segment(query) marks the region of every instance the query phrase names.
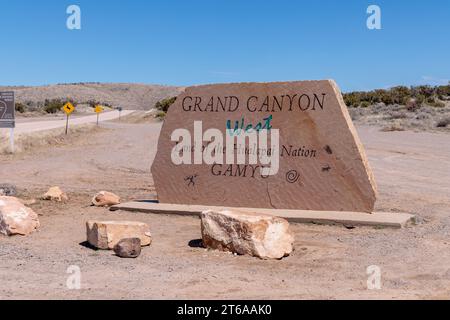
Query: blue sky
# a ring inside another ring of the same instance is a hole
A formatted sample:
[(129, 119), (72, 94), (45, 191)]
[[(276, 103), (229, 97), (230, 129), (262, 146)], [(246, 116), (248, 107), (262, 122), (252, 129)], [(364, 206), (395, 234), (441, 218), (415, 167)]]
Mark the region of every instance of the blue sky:
[[(2, 43), (0, 50), (0, 85), (37, 85), (70, 82), (124, 82), (178, 85), (251, 81), (274, 81), (334, 78), (344, 91), (383, 88), (396, 85), (445, 84), (450, 80), (450, 1), (444, 0), (335, 1), (329, 0), (302, 1), (272, 0), (77, 0), (0, 0), (0, 32)], [(82, 30), (67, 30), (66, 25), (66, 9), (71, 3), (81, 7)], [(366, 26), (367, 15), (366, 10), (370, 4), (380, 5), (382, 12), (382, 30), (369, 30)]]

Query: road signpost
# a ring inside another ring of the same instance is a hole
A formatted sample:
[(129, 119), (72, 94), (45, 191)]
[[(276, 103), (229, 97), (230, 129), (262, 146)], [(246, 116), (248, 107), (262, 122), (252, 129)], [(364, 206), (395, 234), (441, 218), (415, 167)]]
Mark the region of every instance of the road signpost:
[(15, 117), (15, 99), (14, 92), (10, 91), (5, 92), (0, 92), (0, 128), (10, 128), (10, 144), (11, 152), (14, 153), (14, 139)]
[(123, 109), (122, 107), (118, 107), (117, 109), (119, 113), (119, 122), (121, 119), (121, 113)]
[(95, 112), (96, 114), (97, 112), (97, 127), (99, 124), (99, 118), (100, 112), (101, 114), (104, 110), (105, 109), (101, 106), (99, 105), (97, 105), (94, 110)]
[(66, 136), (68, 134), (68, 130), (69, 118), (70, 114), (74, 112), (75, 108), (71, 102), (67, 102), (63, 107), (63, 110), (66, 114), (66, 125), (65, 132)]

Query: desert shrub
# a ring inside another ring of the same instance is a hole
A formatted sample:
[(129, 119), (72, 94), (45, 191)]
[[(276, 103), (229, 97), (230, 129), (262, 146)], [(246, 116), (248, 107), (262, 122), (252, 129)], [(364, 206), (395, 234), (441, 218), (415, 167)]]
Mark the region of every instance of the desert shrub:
[(93, 100), (90, 100), (86, 101), (86, 105), (87, 103), (91, 108), (95, 108), (97, 105), (108, 106), (107, 103), (103, 103), (99, 101)]
[(162, 111), (158, 111), (155, 115), (155, 118), (160, 119), (164, 119), (166, 115), (166, 112)]
[(44, 105), (44, 111), (51, 114), (56, 113), (61, 110), (61, 109), (64, 105), (64, 104), (61, 100), (57, 99), (50, 100), (46, 99)]
[(449, 100), (450, 98), (450, 82), (448, 85), (444, 86), (440, 86), (436, 88), (436, 93), (438, 96), (440, 100)]
[(422, 95), (426, 98), (428, 98), (435, 94), (435, 88), (432, 87), (427, 85), (423, 85), (419, 86), (415, 86), (411, 87), (411, 91), (413, 96)]
[(168, 110), (171, 105), (176, 101), (177, 97), (173, 97), (171, 98), (164, 99), (160, 101), (158, 101), (155, 105), (155, 107), (156, 109), (165, 113), (167, 113)]
[(94, 108), (98, 103), (97, 101), (93, 100), (89, 100), (85, 102), (87, 103), (85, 104), (87, 104), (92, 108)]
[(424, 95), (418, 94), (420, 95), (415, 96), (416, 103), (421, 106), (423, 106), (424, 102), (425, 102), (426, 98)]
[(413, 112), (417, 111), (422, 106), (421, 102), (420, 104), (416, 98), (411, 98), (407, 101), (406, 106), (406, 108), (408, 111)]
[(344, 101), (347, 106), (347, 107), (352, 108), (357, 107), (360, 103), (360, 99), (355, 91), (351, 93), (348, 93), (343, 95), (343, 97)]
[(429, 113), (423, 112), (418, 113), (415, 117), (415, 119), (419, 120), (423, 120), (430, 119), (430, 117), (431, 117)]
[(387, 113), (387, 117), (385, 117), (389, 120), (402, 119), (406, 119), (408, 118), (408, 114), (404, 111), (397, 111), (389, 110)]
[(408, 117), (409, 116), (405, 113), (407, 112), (394, 112), (392, 115), (392, 119), (407, 119)]
[(446, 118), (440, 120), (436, 125), (436, 127), (441, 128), (446, 128), (450, 126), (450, 117), (446, 117)]
[(367, 102), (370, 106), (379, 103), (383, 103), (386, 105), (400, 104), (398, 105), (408, 105), (411, 100), (415, 100), (415, 104), (412, 106), (410, 105), (412, 111), (416, 110), (421, 107), (424, 103), (441, 105), (440, 101), (445, 101), (449, 99), (450, 95), (450, 85), (433, 87), (429, 86), (411, 86), (413, 87), (398, 86), (387, 90), (381, 89), (365, 92), (351, 92), (343, 94), (344, 101), (348, 107), (359, 107), (363, 102)]
[(45, 112), (53, 114), (58, 112), (61, 111), (62, 107), (68, 102), (70, 102), (75, 106), (76, 106), (76, 102), (70, 99), (65, 100), (57, 99), (51, 99), (53, 100), (46, 99), (44, 103), (44, 108), (43, 108)]
[(445, 103), (441, 101), (436, 100), (428, 104), (431, 106), (437, 108), (443, 108), (445, 107)]
[(27, 106), (25, 104), (18, 102), (16, 102), (15, 105), (15, 111), (20, 112), (18, 113), (23, 113), (27, 110)]
[(394, 103), (394, 101), (391, 96), (390, 94), (386, 93), (381, 96), (381, 101), (386, 105), (390, 105)]
[(426, 98), (425, 101), (426, 103), (430, 105), (435, 102), (435, 98), (434, 96), (430, 96)]
[(363, 108), (368, 108), (369, 106), (369, 102), (365, 101), (361, 102), (361, 103), (360, 107)]
[(111, 108), (112, 108), (112, 104), (111, 104), (107, 102), (102, 102), (95, 100), (92, 99), (87, 101), (83, 104), (86, 104), (90, 106), (92, 108), (94, 108), (99, 105), (100, 106)]
[(371, 109), (372, 114), (381, 114), (386, 112), (389, 107), (380, 102), (381, 103), (377, 103), (372, 106)]
[(401, 131), (405, 131), (405, 129), (402, 124), (398, 122), (395, 122), (391, 124), (384, 127), (383, 127), (381, 131), (386, 132)]
[(363, 115), (363, 110), (359, 108), (351, 108), (349, 109), (349, 113), (350, 115), (352, 120), (355, 121), (361, 119)]
[(393, 103), (402, 105), (406, 105), (409, 100), (411, 99), (411, 91), (408, 87), (402, 86), (398, 86), (393, 88), (388, 92), (388, 95), (393, 102)]

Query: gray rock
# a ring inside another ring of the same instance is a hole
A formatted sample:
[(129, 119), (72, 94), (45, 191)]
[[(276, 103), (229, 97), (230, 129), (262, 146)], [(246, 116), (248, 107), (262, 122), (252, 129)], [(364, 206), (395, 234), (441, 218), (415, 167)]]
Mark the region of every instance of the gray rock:
[(114, 247), (114, 252), (115, 252), (117, 256), (124, 258), (136, 258), (140, 255), (141, 251), (141, 240), (138, 238), (126, 238), (128, 239), (123, 239), (118, 242)]
[(0, 196), (10, 196), (14, 197), (17, 196), (17, 190), (16, 186), (15, 186), (11, 184), (0, 184)]

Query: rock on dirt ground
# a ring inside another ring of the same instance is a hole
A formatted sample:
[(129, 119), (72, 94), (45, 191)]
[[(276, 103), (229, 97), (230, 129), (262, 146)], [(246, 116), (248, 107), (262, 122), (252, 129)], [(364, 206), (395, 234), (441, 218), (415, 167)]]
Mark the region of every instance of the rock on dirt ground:
[(60, 187), (56, 186), (55, 187), (48, 188), (50, 189), (41, 197), (42, 200), (46, 200), (60, 202), (67, 201), (68, 199), (68, 197), (66, 193), (62, 191)]
[(89, 221), (86, 223), (87, 233), (87, 240), (89, 244), (96, 248), (105, 250), (112, 249), (123, 239), (130, 238), (139, 238), (142, 246), (150, 246), (152, 239), (149, 226), (145, 223), (133, 221)]
[(242, 255), (248, 255), (258, 257), (262, 259), (280, 259), (287, 256), (292, 253), (293, 249), (294, 238), (289, 229), (289, 223), (284, 219), (271, 216), (253, 213), (247, 213), (236, 211), (206, 211), (201, 214), (201, 225), (203, 245), (207, 248), (233, 252)]
[(38, 215), (31, 209), (22, 204), (20, 200), (14, 197), (0, 196), (0, 234), (9, 236), (16, 235), (28, 235), (36, 230), (40, 225)]
[(113, 193), (105, 191), (101, 191), (94, 196), (92, 200), (92, 204), (96, 206), (102, 207), (105, 206), (111, 206), (115, 205), (120, 204), (120, 197), (116, 195)]
[(116, 255), (122, 258), (138, 258), (141, 253), (141, 242), (140, 238), (127, 238), (119, 241), (114, 247), (114, 251)]

